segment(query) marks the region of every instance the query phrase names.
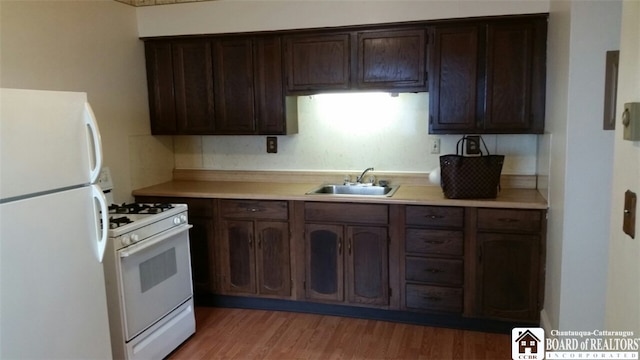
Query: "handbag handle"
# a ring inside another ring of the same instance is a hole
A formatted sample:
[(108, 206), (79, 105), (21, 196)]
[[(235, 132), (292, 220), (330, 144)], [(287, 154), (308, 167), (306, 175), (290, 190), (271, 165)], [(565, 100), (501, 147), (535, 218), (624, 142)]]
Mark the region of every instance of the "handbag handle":
[[(459, 139), (456, 145), (456, 155), (464, 155), (465, 143), (471, 141), (476, 141), (469, 139), (466, 135)], [(487, 155), (491, 155), (486, 144), (481, 136), (477, 136), (484, 147)], [(484, 155), (481, 148), (480, 148), (480, 144), (478, 144), (478, 148), (480, 149), (480, 157)], [(462, 142), (462, 152), (460, 152), (460, 148), (459, 147)]]

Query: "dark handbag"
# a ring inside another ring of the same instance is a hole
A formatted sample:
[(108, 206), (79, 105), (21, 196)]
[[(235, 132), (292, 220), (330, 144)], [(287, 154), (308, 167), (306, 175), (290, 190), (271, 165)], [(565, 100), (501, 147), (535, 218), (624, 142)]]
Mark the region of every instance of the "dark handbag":
[[(463, 156), (464, 152), (465, 143), (471, 141), (476, 141), (465, 136), (459, 140), (456, 146), (456, 154), (440, 155), (441, 184), (445, 197), (450, 199), (493, 198), (497, 197), (501, 173), (504, 160), (504, 155), (490, 155), (488, 149), (481, 137), (478, 137), (484, 146), (486, 155), (481, 150), (479, 156)], [(478, 143), (476, 148), (480, 148)]]

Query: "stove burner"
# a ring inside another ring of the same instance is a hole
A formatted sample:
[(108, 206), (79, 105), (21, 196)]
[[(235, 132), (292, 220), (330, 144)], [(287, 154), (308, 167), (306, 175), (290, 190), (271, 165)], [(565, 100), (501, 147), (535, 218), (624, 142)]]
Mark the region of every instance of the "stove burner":
[(121, 216), (123, 217), (110, 217), (109, 220), (109, 227), (110, 229), (114, 229), (119, 227), (133, 222), (132, 220), (125, 216)]
[(165, 203), (148, 204), (140, 203), (132, 203), (128, 204), (124, 203), (121, 205), (113, 204), (109, 206), (109, 214), (155, 214), (160, 213), (173, 208), (173, 205)]

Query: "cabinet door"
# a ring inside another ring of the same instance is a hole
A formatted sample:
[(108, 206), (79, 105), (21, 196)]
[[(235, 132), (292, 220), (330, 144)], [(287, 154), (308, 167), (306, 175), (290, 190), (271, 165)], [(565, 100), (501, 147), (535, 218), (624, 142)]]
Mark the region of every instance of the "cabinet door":
[(533, 31), (532, 24), (511, 23), (489, 24), (487, 29), (486, 98), (486, 111), (483, 128), (488, 131), (520, 131), (528, 129), (531, 115), (531, 98)]
[(306, 298), (311, 299), (321, 300), (344, 301), (343, 241), (343, 227), (338, 225), (307, 224), (306, 227), (306, 289)]
[(213, 237), (213, 220), (205, 218), (193, 217), (193, 216), (188, 219), (193, 226), (193, 228), (189, 230), (191, 262), (192, 274), (192, 279), (196, 295), (200, 293), (206, 294), (211, 292), (213, 287), (211, 275), (211, 270), (210, 266), (214, 263), (213, 249), (209, 247), (209, 239)]
[(533, 235), (524, 235), (485, 233), (479, 233), (478, 238), (478, 261), (477, 272), (480, 315), (490, 318), (537, 321), (539, 317), (538, 301), (540, 261), (540, 237)]
[(171, 43), (168, 41), (147, 41), (145, 44), (145, 52), (147, 76), (151, 126), (151, 131), (153, 135), (166, 134), (173, 134), (177, 132), (176, 121), (176, 113), (174, 91), (173, 65)]
[(258, 293), (264, 295), (269, 295), (290, 296), (291, 292), (290, 262), (289, 241), (289, 230), (287, 222), (272, 222), (260, 221), (256, 223), (257, 243), (257, 252), (256, 271), (258, 275)]
[(386, 227), (371, 227), (349, 226), (347, 230), (346, 258), (347, 266), (347, 272), (346, 281), (348, 289), (348, 301), (353, 303), (384, 305), (389, 305), (388, 258), (388, 236)]
[(187, 134), (211, 134), (214, 130), (214, 96), (212, 59), (210, 43), (205, 40), (175, 41), (172, 47), (174, 71), (177, 123), (178, 133)]
[(358, 88), (407, 89), (412, 89), (416, 91), (426, 91), (426, 29), (414, 29), (410, 30), (384, 31), (358, 32)]
[(226, 262), (224, 270), (224, 287), (227, 292), (247, 293), (256, 294), (255, 269), (255, 257), (254, 244), (253, 221), (223, 221), (223, 251), (226, 256)]
[(434, 40), (429, 52), (430, 58), (430, 70), (431, 78), (429, 82), (430, 110), (430, 131), (442, 133), (449, 131), (462, 131), (476, 128), (476, 112), (478, 101), (477, 97), (479, 84), (477, 83), (478, 75), (478, 53), (479, 47), (478, 26), (469, 25), (467, 26), (438, 26), (432, 29)]
[(350, 52), (350, 37), (347, 33), (325, 35), (305, 35), (286, 37), (286, 61), (287, 91), (324, 90), (342, 90), (350, 88), (350, 63), (351, 59)]
[(286, 125), (285, 112), (282, 49), (280, 36), (258, 37), (254, 43), (255, 65), (255, 106), (257, 114), (257, 132), (260, 134), (285, 134), (287, 130)]
[(253, 75), (253, 53), (252, 38), (242, 38), (219, 39), (215, 43), (215, 72), (216, 84), (215, 88), (216, 110), (216, 132), (220, 134), (251, 133), (255, 132), (255, 121)]

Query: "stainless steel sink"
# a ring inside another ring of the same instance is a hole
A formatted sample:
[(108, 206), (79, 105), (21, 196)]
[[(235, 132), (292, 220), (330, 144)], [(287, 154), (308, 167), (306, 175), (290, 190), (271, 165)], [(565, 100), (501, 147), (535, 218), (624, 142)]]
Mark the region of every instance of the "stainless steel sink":
[(396, 192), (400, 185), (392, 186), (382, 186), (363, 184), (345, 185), (329, 184), (325, 184), (306, 193), (308, 195), (341, 195), (364, 196), (379, 196), (390, 197)]

